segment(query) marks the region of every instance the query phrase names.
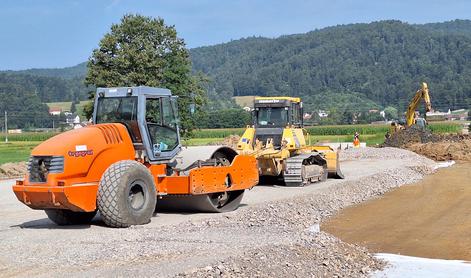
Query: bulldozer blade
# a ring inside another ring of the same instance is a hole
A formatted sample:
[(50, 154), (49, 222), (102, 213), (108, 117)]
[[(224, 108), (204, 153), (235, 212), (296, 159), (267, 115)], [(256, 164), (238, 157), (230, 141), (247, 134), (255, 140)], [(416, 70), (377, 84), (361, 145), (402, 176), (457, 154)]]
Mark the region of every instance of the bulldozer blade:
[(328, 175), (329, 178), (342, 179), (344, 179), (345, 178), (343, 174), (340, 169), (338, 169), (334, 172), (329, 172)]
[(343, 179), (345, 178), (343, 173), (341, 172), (340, 165), (338, 158), (338, 156), (336, 160), (336, 165), (335, 169), (329, 171), (328, 174), (328, 178)]

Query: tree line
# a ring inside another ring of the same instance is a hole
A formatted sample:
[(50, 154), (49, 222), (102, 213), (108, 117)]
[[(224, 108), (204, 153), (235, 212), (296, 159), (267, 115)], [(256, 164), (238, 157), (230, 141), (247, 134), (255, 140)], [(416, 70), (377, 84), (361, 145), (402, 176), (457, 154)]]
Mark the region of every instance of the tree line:
[[(302, 34), (284, 36), (274, 39), (251, 37), (217, 45), (192, 49), (188, 53), (184, 46), (184, 41), (176, 36), (176, 29), (164, 25), (163, 20), (136, 16), (122, 19), (123, 23), (131, 21), (153, 28), (167, 30), (174, 43), (176, 55), (167, 55), (164, 60), (152, 58), (149, 63), (141, 60), (143, 72), (120, 67), (116, 62), (113, 67), (102, 68), (107, 57), (103, 55), (109, 50), (119, 54), (118, 59), (126, 59), (132, 56), (134, 47), (150, 48), (152, 42), (137, 33), (135, 41), (127, 50), (113, 48), (125, 34), (120, 34), (120, 25), (115, 25), (93, 54), (88, 64), (92, 69), (88, 74), (88, 86), (84, 85), (87, 64), (83, 63), (73, 67), (61, 69), (36, 69), (14, 72), (0, 72), (0, 113), (9, 108), (19, 113), (17, 118), (31, 118), (29, 125), (42, 126), (40, 119), (50, 122), (47, 118), (47, 107), (42, 103), (49, 102), (86, 100), (96, 85), (138, 85), (167, 86), (180, 96), (180, 108), (187, 128), (228, 127), (243, 126), (249, 115), (235, 105), (230, 97), (250, 95), (269, 96), (282, 95), (303, 97), (306, 112), (329, 111), (332, 116), (329, 123), (347, 123), (373, 109), (394, 109), (399, 117), (405, 110), (410, 100), (422, 81), (429, 82), (433, 107), (443, 110), (471, 107), (471, 21), (466, 20), (420, 25), (412, 25), (397, 21), (383, 21), (366, 24), (353, 24), (330, 27)], [(197, 105), (197, 114), (191, 115), (189, 105)], [(105, 70), (111, 70), (114, 74), (112, 79), (106, 79)], [(190, 76), (189, 68), (194, 72)]]
[(233, 96), (257, 95), (262, 96), (286, 95), (303, 97), (307, 110), (325, 109), (335, 111), (375, 109), (392, 106), (402, 113), (422, 81), (429, 82), (433, 106), (441, 110), (467, 108), (471, 107), (471, 38), (469, 34), (471, 20), (425, 25), (411, 25), (398, 21), (383, 21), (366, 24), (354, 24), (331, 27), (302, 34), (284, 36), (274, 39), (255, 37), (238, 40), (223, 44), (192, 49), (191, 54), (194, 71), (200, 71), (208, 75), (212, 81), (209, 89), (216, 91), (220, 99), (228, 99)]

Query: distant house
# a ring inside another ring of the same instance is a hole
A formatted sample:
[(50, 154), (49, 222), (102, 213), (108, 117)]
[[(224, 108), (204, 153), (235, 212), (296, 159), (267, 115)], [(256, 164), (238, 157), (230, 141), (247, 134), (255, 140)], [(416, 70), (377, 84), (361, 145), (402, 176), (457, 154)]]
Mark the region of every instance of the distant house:
[(50, 107), (49, 110), (49, 114), (51, 115), (58, 116), (62, 113), (62, 109), (57, 107)]
[(66, 123), (71, 126), (74, 126), (76, 124), (80, 124), (80, 118), (79, 116), (74, 114), (71, 114), (66, 116)]
[(429, 121), (438, 121), (451, 120), (449, 121), (458, 120), (465, 120), (467, 119), (469, 115), (469, 111), (464, 109), (462, 109), (451, 111), (449, 108), (448, 112), (441, 112), (437, 111), (429, 112), (426, 113), (427, 119)]
[(22, 129), (9, 129), (8, 132), (8, 134), (20, 134), (22, 133)]
[(442, 121), (447, 120), (447, 116), (451, 114), (451, 112), (449, 109), (448, 112), (444, 112), (436, 111), (426, 112), (426, 117), (427, 121)]
[(328, 111), (322, 110), (318, 110), (318, 114), (320, 118), (324, 118), (328, 117), (329, 113)]
[(312, 114), (306, 113), (304, 113), (303, 118), (304, 120), (308, 120), (312, 119)]
[(468, 116), (468, 110), (462, 109), (457, 110), (451, 111), (451, 112), (447, 117), (448, 120), (467, 120)]

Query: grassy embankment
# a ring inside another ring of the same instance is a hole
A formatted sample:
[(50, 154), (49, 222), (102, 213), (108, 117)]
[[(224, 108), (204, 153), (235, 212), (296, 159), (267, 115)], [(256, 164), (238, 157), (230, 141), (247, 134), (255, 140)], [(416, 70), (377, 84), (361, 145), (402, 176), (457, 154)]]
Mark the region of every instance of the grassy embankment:
[[(384, 135), (388, 129), (388, 125), (339, 125), (335, 126), (319, 126), (306, 128), (310, 135), (311, 143), (314, 144), (318, 142), (349, 142), (353, 140), (353, 134), (359, 131), (361, 141), (371, 145), (380, 144), (384, 142)], [(4, 135), (0, 135), (0, 164), (11, 162), (26, 161), (28, 158), (32, 149), (41, 142), (55, 135), (57, 133), (24, 133), (22, 134), (13, 134), (9, 135), (9, 143), (4, 143)], [(184, 141), (184, 145), (192, 146), (199, 145), (217, 144), (223, 141), (225, 137), (232, 135), (241, 135), (245, 128), (236, 128), (234, 129), (209, 129), (195, 130), (193, 138)], [(455, 133), (461, 130), (461, 124), (457, 123), (447, 123), (442, 122), (438, 123), (431, 123), (429, 126), (432, 131), (436, 133)]]

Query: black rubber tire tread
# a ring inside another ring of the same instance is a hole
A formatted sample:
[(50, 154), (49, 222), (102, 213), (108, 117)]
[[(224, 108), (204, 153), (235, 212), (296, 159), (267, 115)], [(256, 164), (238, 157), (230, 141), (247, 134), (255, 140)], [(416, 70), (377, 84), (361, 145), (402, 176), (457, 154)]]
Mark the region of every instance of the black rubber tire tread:
[(90, 223), (95, 216), (97, 211), (91, 212), (75, 212), (70, 210), (58, 209), (46, 209), (45, 212), (50, 220), (56, 224), (60, 226), (71, 225), (81, 225)]
[[(98, 209), (106, 225), (117, 228), (124, 228), (133, 225), (139, 225), (146, 224), (150, 222), (156, 207), (156, 189), (153, 177), (148, 169), (142, 164), (132, 160), (124, 160), (112, 164), (104, 173), (100, 181), (98, 192), (97, 201)], [(142, 181), (144, 186), (145, 202), (141, 210), (134, 210), (128, 205), (129, 188), (132, 183), (137, 180)]]

